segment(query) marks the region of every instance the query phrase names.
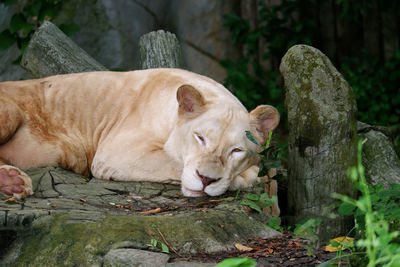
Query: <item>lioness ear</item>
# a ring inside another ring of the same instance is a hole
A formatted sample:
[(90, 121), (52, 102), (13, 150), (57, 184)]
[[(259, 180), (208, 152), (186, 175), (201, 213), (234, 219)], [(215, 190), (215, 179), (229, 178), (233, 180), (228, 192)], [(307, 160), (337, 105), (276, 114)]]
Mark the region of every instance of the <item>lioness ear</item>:
[(177, 100), (179, 104), (179, 114), (182, 115), (187, 115), (191, 117), (194, 117), (200, 114), (203, 110), (204, 104), (205, 106), (205, 101), (203, 97), (197, 89), (190, 85), (183, 85), (178, 88), (177, 95)]
[(259, 134), (260, 133), (263, 138), (263, 142), (264, 144), (267, 140), (269, 132), (275, 129), (279, 123), (280, 117), (279, 113), (275, 107), (268, 105), (260, 105), (252, 111), (250, 112), (251, 124), (256, 130)]

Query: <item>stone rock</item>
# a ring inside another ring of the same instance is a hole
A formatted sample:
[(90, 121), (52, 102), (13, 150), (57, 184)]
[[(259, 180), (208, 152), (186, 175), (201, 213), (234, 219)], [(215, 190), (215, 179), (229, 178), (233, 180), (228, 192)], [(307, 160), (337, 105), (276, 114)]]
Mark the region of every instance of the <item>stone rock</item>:
[(225, 0), (220, 1), (206, 0), (189, 1), (181, 0), (172, 0), (170, 8), (171, 12), (167, 20), (172, 24), (172, 32), (176, 34), (181, 42), (184, 68), (205, 75), (222, 83), (226, 74), (226, 70), (220, 66), (220, 60), (228, 59), (235, 60), (239, 55), (239, 51), (234, 45), (229, 30), (223, 26), (224, 22), (223, 16), (230, 13), (234, 13), (235, 9), (235, 1)]
[(35, 32), (26, 48), (21, 61), (21, 65), (36, 77), (47, 77), (47, 76), (90, 71), (104, 71), (107, 69), (87, 54), (84, 50), (79, 47), (56, 26), (52, 22), (47, 21), (40, 26)]
[[(164, 239), (181, 255), (193, 255), (202, 251), (209, 253), (225, 251), (232, 248), (236, 242), (243, 243), (250, 238), (258, 237), (265, 238), (280, 234), (266, 226), (270, 216), (256, 213), (247, 213), (240, 204), (240, 200), (246, 192), (242, 192), (237, 201), (223, 198), (236, 195), (233, 191), (218, 198), (214, 197), (188, 198), (182, 196), (178, 185), (143, 182), (120, 182), (92, 179), (57, 168), (37, 168), (26, 171), (32, 177), (35, 194), (24, 201), (14, 203), (0, 202), (0, 236), (8, 237), (0, 240), (0, 266), (57, 266), (64, 265), (87, 266), (101, 266), (105, 256), (110, 250), (135, 249), (159, 252), (159, 248), (150, 245), (152, 238), (163, 243)], [(264, 187), (260, 185), (251, 190), (255, 193), (261, 193)]]
[(354, 193), (351, 180), (347, 178), (347, 170), (356, 164), (356, 104), (354, 95), (349, 85), (324, 54), (312, 47), (304, 45), (296, 45), (289, 49), (283, 58), (280, 66), (280, 70), (284, 78), (286, 90), (286, 104), (288, 112), (289, 143), (288, 160), (288, 213), (292, 215), (291, 223), (298, 222), (305, 218), (319, 218), (324, 219), (319, 226), (319, 238), (323, 242), (339, 234), (346, 234), (351, 227), (352, 219), (340, 216), (331, 219), (331, 213), (335, 200), (330, 195), (335, 192), (353, 197)]
[(111, 250), (105, 255), (103, 267), (112, 267), (116, 266), (121, 267), (144, 267), (165, 266), (169, 258), (170, 257), (166, 254), (146, 251), (134, 249), (115, 249)]
[(361, 140), (366, 140), (363, 146), (362, 157), (362, 162), (365, 169), (365, 175), (368, 182), (375, 186), (380, 183), (384, 188), (388, 188), (392, 184), (400, 184), (400, 161), (395, 151), (392, 143), (386, 135), (376, 127), (360, 122), (358, 122), (358, 135)]
[[(224, 68), (220, 66), (219, 61), (227, 58), (234, 59), (239, 53), (232, 42), (229, 30), (223, 26), (223, 15), (234, 11), (235, 1), (220, 1), (200, 0), (194, 1), (176, 0), (152, 1), (138, 0), (134, 1), (126, 0), (115, 1), (103, 0), (72, 0), (63, 6), (54, 22), (57, 26), (64, 23), (74, 23), (80, 26), (80, 30), (70, 38), (79, 46), (108, 69), (122, 69), (126, 70), (139, 69), (139, 40), (141, 36), (152, 31), (162, 29), (176, 34), (181, 43), (182, 48), (183, 68), (190, 70), (215, 79), (219, 82), (223, 82), (226, 75)], [(10, 64), (21, 54), (15, 46), (5, 51), (0, 51), (0, 81), (9, 80), (17, 80), (21, 78), (31, 77), (20, 66)], [(0, 3), (0, 31), (6, 27), (14, 12), (14, 6), (8, 7)]]

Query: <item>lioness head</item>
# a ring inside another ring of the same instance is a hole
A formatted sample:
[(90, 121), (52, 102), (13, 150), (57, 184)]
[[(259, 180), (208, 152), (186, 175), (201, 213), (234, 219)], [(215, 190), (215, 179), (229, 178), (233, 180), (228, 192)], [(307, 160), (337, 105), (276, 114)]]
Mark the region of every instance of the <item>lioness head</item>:
[(228, 101), (223, 103), (208, 103), (198, 90), (189, 85), (182, 85), (177, 92), (177, 100), (179, 104), (178, 124), (172, 133), (167, 143), (167, 150), (175, 149), (175, 157), (184, 164), (181, 179), (182, 192), (186, 196), (200, 196), (206, 194), (212, 196), (216, 196), (224, 193), (236, 177), (253, 165), (258, 163), (258, 157), (249, 151), (258, 151), (259, 147), (251, 142), (246, 136), (245, 131), (250, 131), (260, 144), (265, 144), (269, 131), (273, 130), (279, 123), (279, 113), (274, 107), (266, 105), (259, 106), (249, 113), (240, 104)]

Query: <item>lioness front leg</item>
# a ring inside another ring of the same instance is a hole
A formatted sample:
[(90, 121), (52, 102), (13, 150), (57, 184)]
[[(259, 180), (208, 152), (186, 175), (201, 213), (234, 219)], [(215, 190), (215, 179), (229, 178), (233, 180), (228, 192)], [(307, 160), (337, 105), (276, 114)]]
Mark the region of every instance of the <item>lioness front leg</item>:
[(9, 165), (0, 165), (0, 192), (6, 195), (12, 196), (18, 199), (21, 199), (32, 194), (33, 194), (32, 183), (31, 178), (25, 173), (19, 169), (13, 166)]
[(255, 184), (261, 181), (259, 176), (258, 178), (259, 167), (254, 165), (249, 168), (236, 177), (235, 177), (230, 186), (229, 190), (233, 191), (241, 188), (245, 188), (250, 187)]

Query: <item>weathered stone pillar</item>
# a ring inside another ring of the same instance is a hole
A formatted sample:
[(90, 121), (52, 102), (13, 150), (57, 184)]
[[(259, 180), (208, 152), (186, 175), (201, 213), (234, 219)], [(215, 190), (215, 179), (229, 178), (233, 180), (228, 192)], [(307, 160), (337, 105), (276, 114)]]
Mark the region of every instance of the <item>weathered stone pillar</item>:
[(288, 213), (292, 215), (289, 219), (290, 223), (295, 223), (305, 218), (322, 218), (318, 231), (319, 239), (323, 242), (338, 235), (345, 235), (351, 227), (352, 219), (338, 215), (334, 208), (335, 201), (330, 195), (335, 192), (355, 197), (351, 181), (347, 176), (347, 170), (356, 163), (356, 102), (351, 88), (325, 55), (315, 48), (304, 45), (296, 45), (290, 49), (283, 58), (280, 66), (280, 70), (284, 78), (286, 90), (286, 104), (288, 112), (289, 134), (288, 179)]
[(35, 77), (43, 77), (60, 74), (74, 73), (81, 72), (106, 70), (107, 69), (95, 60), (63, 33), (60, 29), (50, 22), (47, 21), (35, 32), (26, 49), (21, 62), (22, 67), (23, 67), (32, 73)]
[(142, 69), (159, 68), (177, 68), (181, 67), (181, 50), (179, 42), (175, 35), (169, 32), (166, 32), (162, 30), (154, 31), (144, 35), (140, 39), (139, 43), (140, 63)]

